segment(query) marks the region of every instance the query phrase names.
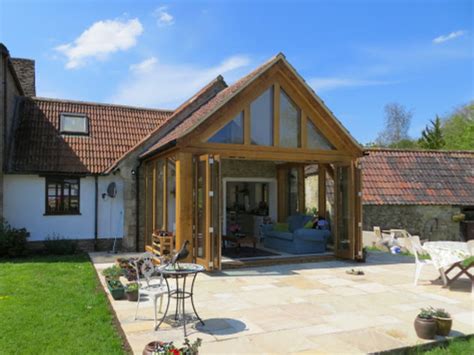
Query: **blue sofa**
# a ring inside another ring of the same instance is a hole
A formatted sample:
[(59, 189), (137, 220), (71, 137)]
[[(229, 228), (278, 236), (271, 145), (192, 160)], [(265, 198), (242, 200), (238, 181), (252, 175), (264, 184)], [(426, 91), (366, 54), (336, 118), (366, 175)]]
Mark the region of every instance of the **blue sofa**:
[(264, 236), (264, 247), (292, 254), (321, 253), (326, 251), (327, 242), (330, 236), (330, 231), (326, 230), (310, 229), (304, 228), (305, 224), (313, 218), (311, 216), (301, 215), (296, 215), (288, 217), (288, 232), (275, 231), (272, 224), (262, 225), (262, 232)]

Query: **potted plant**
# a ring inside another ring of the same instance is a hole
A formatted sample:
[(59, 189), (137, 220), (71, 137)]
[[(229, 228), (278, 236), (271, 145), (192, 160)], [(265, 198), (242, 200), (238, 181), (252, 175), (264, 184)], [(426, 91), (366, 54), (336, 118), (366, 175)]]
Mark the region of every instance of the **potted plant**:
[(107, 286), (114, 300), (118, 300), (123, 299), (125, 291), (124, 288), (123, 284), (118, 280), (114, 279), (107, 279), (106, 282), (107, 282)]
[(415, 319), (414, 324), (415, 330), (418, 337), (424, 339), (434, 339), (437, 329), (437, 323), (433, 316), (433, 312), (432, 309), (426, 309), (422, 308), (420, 312)]
[(199, 348), (202, 344), (202, 340), (198, 337), (192, 344), (187, 337), (185, 339), (184, 344), (181, 348), (177, 348), (172, 342), (168, 342), (154, 341), (147, 344), (144, 349), (142, 353), (144, 355), (199, 355)]
[(433, 310), (433, 317), (435, 318), (437, 325), (437, 329), (436, 334), (442, 336), (448, 336), (451, 330), (453, 321), (449, 313), (443, 309), (442, 308), (438, 308)]
[(133, 283), (129, 283), (125, 288), (125, 293), (128, 300), (128, 301), (135, 302), (138, 300), (138, 291), (139, 287), (138, 283), (134, 282)]
[(119, 279), (123, 274), (123, 270), (119, 267), (115, 265), (105, 269), (101, 272), (105, 276), (107, 287), (115, 301), (116, 300), (123, 299), (125, 291), (123, 285)]
[(107, 268), (102, 271), (103, 276), (108, 280), (110, 279), (117, 280), (123, 275), (123, 270), (119, 266), (115, 265), (112, 266)]

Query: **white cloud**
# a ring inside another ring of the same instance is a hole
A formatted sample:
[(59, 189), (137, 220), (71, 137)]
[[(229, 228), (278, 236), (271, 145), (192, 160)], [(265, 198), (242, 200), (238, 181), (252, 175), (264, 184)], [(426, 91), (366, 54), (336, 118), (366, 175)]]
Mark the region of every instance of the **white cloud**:
[(101, 21), (96, 22), (82, 33), (80, 36), (70, 43), (61, 45), (55, 48), (59, 52), (65, 55), (67, 58), (66, 68), (70, 69), (74, 69), (85, 65), (88, 59), (93, 58), (100, 60), (105, 60), (112, 53), (126, 50), (136, 45), (137, 39), (143, 32), (143, 26), (137, 18), (126, 21), (122, 21), (118, 19)]
[(438, 44), (444, 43), (445, 42), (456, 38), (464, 35), (466, 32), (462, 30), (457, 31), (453, 32), (452, 32), (446, 35), (442, 35), (437, 37), (433, 39), (433, 43)]
[(379, 80), (357, 79), (350, 78), (334, 77), (319, 77), (308, 80), (308, 84), (317, 92), (326, 91), (343, 88), (382, 85), (392, 84), (394, 82)]
[(171, 15), (167, 10), (168, 10), (167, 6), (161, 6), (155, 10), (153, 15), (157, 20), (157, 24), (162, 27), (167, 26), (173, 25), (174, 23), (174, 16)]
[(193, 95), (209, 82), (220, 74), (225, 75), (228, 82), (232, 81), (242, 74), (242, 70), (249, 65), (250, 61), (246, 56), (239, 55), (227, 58), (219, 64), (208, 67), (198, 67), (187, 64), (169, 64), (161, 63), (155, 56), (138, 63), (130, 66), (130, 72), (128, 77), (119, 86), (116, 93), (112, 96), (111, 101), (116, 103), (134, 105), (148, 107), (171, 108), (175, 108)]

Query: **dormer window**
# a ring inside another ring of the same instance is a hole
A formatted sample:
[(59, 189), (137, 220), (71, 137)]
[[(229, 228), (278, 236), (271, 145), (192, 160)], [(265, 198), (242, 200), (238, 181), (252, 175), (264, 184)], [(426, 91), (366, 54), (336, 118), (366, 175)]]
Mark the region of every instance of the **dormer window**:
[(65, 113), (60, 114), (60, 134), (84, 135), (89, 135), (89, 130), (88, 119), (86, 115), (81, 114)]

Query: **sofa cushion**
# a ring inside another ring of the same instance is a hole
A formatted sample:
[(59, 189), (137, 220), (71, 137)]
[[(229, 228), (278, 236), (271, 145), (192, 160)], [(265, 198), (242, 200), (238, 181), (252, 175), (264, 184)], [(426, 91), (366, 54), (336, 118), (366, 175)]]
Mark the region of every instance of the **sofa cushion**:
[(293, 238), (293, 233), (289, 232), (285, 232), (269, 231), (265, 236), (267, 239), (268, 237), (272, 238), (284, 240), (293, 241), (294, 237)]

